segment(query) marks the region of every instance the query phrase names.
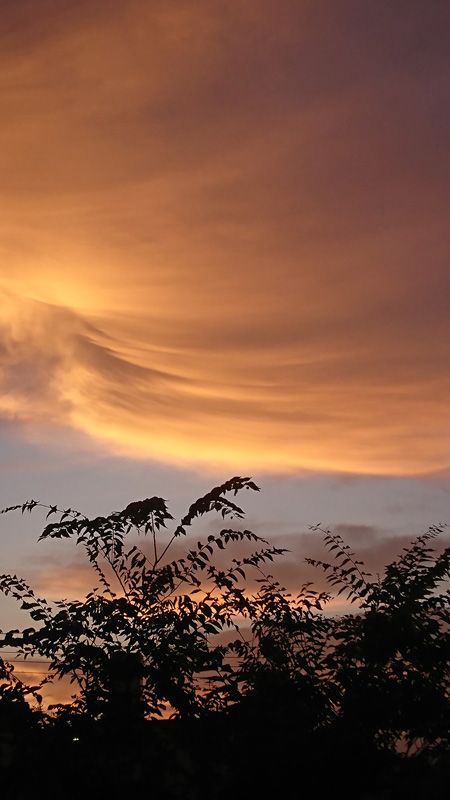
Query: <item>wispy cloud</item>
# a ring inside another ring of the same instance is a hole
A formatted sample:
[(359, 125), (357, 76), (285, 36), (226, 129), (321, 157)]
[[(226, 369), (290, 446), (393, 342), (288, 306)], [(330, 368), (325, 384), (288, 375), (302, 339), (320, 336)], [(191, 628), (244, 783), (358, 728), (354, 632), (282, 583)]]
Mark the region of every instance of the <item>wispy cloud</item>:
[(446, 131), (444, 5), (434, 3), (424, 18), (422, 3), (376, 4), (372, 9), (355, 4), (272, 2), (249, 4), (140, 2), (43, 2), (39, 16), (30, 12), (33, 3), (22, 0), (2, 7), (0, 77), (5, 125), (0, 133), (2, 214), (0, 221), (0, 414), (34, 424), (64, 424), (86, 433), (119, 452), (184, 462), (285, 471), (301, 468), (387, 474), (424, 473), (449, 467), (449, 276), (444, 252), (448, 240), (444, 160)]
[[(267, 561), (263, 569), (266, 574), (271, 575), (294, 596), (305, 582), (311, 582), (316, 589), (334, 594), (335, 590), (330, 587), (322, 570), (306, 563), (306, 557), (329, 562), (332, 557), (324, 545), (323, 536), (320, 532), (304, 531), (278, 533), (276, 525), (271, 535), (264, 532), (264, 525), (254, 527), (260, 535), (267, 537), (268, 545), (286, 549), (285, 554), (275, 557), (273, 562)], [(71, 558), (66, 554), (65, 559), (45, 558), (28, 565), (27, 576), (39, 594), (53, 600), (62, 598), (79, 599), (98, 585), (98, 577), (88, 562), (80, 553)], [(374, 579), (383, 573), (386, 566), (398, 558), (414, 539), (417, 533), (394, 533), (385, 529), (369, 525), (338, 524), (330, 528), (331, 532), (341, 536)], [(217, 568), (226, 570), (231, 567), (233, 558), (241, 560), (264, 545), (247, 544), (229, 545), (224, 551), (218, 550), (211, 560)], [(175, 541), (167, 556), (167, 560), (182, 558), (197, 541), (197, 536)], [(247, 567), (245, 584), (249, 592), (256, 592), (259, 586), (255, 579), (262, 576)], [(152, 544), (142, 539), (131, 542), (137, 545), (152, 558)], [(439, 553), (448, 544), (448, 533), (434, 542), (433, 548)], [(120, 594), (121, 590), (109, 566), (105, 564), (105, 572), (111, 580), (112, 588)], [(218, 526), (211, 525), (206, 530), (218, 533)], [(338, 607), (335, 601), (331, 608), (335, 612)], [(339, 608), (347, 608), (349, 604), (343, 603)]]

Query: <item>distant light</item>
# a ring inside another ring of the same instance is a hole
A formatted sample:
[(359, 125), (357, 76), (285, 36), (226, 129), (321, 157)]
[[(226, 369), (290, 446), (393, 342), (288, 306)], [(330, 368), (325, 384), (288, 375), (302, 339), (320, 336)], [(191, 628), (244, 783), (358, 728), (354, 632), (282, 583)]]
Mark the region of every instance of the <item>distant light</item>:
[(74, 742), (78, 742), (79, 741), (79, 737), (73, 737), (72, 741)]

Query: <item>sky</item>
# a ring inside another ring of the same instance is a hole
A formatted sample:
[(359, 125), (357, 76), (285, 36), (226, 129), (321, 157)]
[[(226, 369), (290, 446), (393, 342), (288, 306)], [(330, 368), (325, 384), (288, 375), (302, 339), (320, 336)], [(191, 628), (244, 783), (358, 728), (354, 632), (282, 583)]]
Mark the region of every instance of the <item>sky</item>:
[[(160, 495), (179, 513), (195, 498), (231, 475), (253, 475), (263, 492), (244, 498), (253, 529), (289, 542), (293, 553), (285, 568), (286, 581), (296, 583), (307, 547), (314, 548), (307, 526), (320, 521), (339, 530), (370, 555), (374, 564), (432, 523), (450, 519), (450, 292), (448, 204), (449, 194), (449, 6), (446, 0), (301, 0), (39, 0), (0, 0), (0, 507), (33, 497), (98, 515), (145, 496)], [(50, 593), (83, 588), (87, 579), (77, 556), (35, 545), (40, 525), (4, 516), (0, 523), (2, 571), (20, 571)], [(15, 615), (10, 603), (1, 601), (0, 628)]]

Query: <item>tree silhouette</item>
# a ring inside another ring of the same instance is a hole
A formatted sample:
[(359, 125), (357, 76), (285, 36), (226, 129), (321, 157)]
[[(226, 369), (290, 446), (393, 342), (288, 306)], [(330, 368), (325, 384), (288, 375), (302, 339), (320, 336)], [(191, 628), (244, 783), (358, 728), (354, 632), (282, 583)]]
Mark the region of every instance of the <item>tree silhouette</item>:
[[(197, 716), (213, 704), (220, 703), (220, 693), (199, 690), (195, 676), (206, 670), (215, 671), (220, 685), (227, 647), (211, 644), (211, 637), (231, 628), (239, 631), (237, 617), (251, 617), (255, 611), (245, 595), (245, 567), (260, 570), (260, 565), (284, 551), (271, 546), (250, 531), (225, 528), (188, 551), (185, 557), (170, 561), (167, 556), (175, 539), (184, 536), (195, 519), (211, 511), (219, 512), (224, 519), (241, 519), (244, 511), (226, 496), (246, 488), (258, 490), (250, 479), (236, 477), (216, 488), (194, 503), (164, 544), (159, 541), (162, 530), (172, 518), (163, 499), (155, 497), (131, 503), (122, 511), (90, 520), (74, 510), (59, 511), (56, 506), (48, 507), (47, 517), (59, 514), (59, 522), (48, 523), (39, 539), (73, 537), (77, 545), (83, 547), (96, 574), (98, 585), (83, 601), (60, 601), (52, 605), (37, 596), (22, 579), (8, 575), (0, 576), (0, 590), (16, 598), (40, 627), (6, 632), (2, 645), (19, 647), (20, 657), (42, 656), (51, 660), (48, 680), (67, 675), (77, 684), (78, 696), (74, 707), (95, 717), (105, 713), (110, 699), (111, 663), (120, 654), (140, 659), (141, 684), (143, 711), (147, 717), (160, 716), (170, 706), (174, 714)], [(219, 570), (211, 561), (214, 552), (240, 542), (256, 543), (260, 548), (240, 561), (234, 558), (228, 570)], [(134, 532), (150, 536), (152, 544), (151, 556), (136, 545), (126, 547), (126, 537)], [(32, 501), (4, 511), (31, 511), (44, 505)]]
[[(181, 752), (180, 787), (165, 790), (167, 796), (184, 796), (213, 772), (230, 791), (238, 774), (242, 791), (279, 791), (284, 773), (287, 787), (299, 748), (308, 755), (302, 769), (311, 776), (325, 757), (338, 771), (341, 759), (350, 752), (361, 773), (390, 768), (390, 759), (412, 755), (429, 769), (431, 756), (444, 764), (449, 742), (450, 718), (449, 547), (437, 554), (432, 545), (446, 525), (434, 526), (416, 540), (378, 576), (373, 577), (338, 534), (314, 526), (330, 555), (329, 561), (305, 559), (326, 574), (331, 592), (318, 592), (310, 583), (300, 586), (294, 597), (268, 572), (271, 562), (286, 552), (237, 524), (245, 514), (233, 498), (243, 490), (259, 490), (250, 478), (233, 477), (194, 502), (177, 525), (162, 498), (155, 497), (135, 502), (108, 516), (89, 519), (73, 509), (62, 510), (33, 500), (2, 512), (45, 510), (49, 519), (39, 539), (71, 538), (84, 550), (98, 585), (82, 599), (51, 602), (37, 596), (24, 580), (8, 574), (0, 576), (0, 590), (16, 599), (37, 625), (1, 633), (0, 648), (16, 647), (20, 658), (48, 658), (50, 670), (40, 686), (26, 686), (16, 679), (12, 666), (0, 658), (0, 725), (12, 707), (22, 721), (45, 684), (69, 675), (75, 690), (73, 697), (32, 721), (50, 737), (55, 748), (65, 741), (70, 753), (79, 740), (95, 742), (94, 726), (102, 726), (110, 773), (120, 763), (123, 774), (145, 775), (144, 762), (159, 772), (160, 788), (172, 779), (175, 754)], [(217, 512), (228, 525), (196, 542), (180, 558), (172, 559), (172, 549), (198, 518), (211, 512)], [(344, 594), (354, 610), (336, 617), (325, 612), (332, 593)], [(247, 766), (254, 759), (266, 765), (266, 776), (258, 782)], [(144, 727), (151, 725), (153, 746), (142, 755)], [(83, 750), (84, 769), (96, 751), (98, 762), (107, 758), (93, 747)], [(118, 731), (128, 730), (128, 748), (118, 747)], [(218, 736), (227, 746), (219, 753), (211, 744)], [(101, 772), (91, 762), (90, 780), (100, 780)], [(154, 720), (172, 718), (170, 730), (163, 724)], [(137, 535), (146, 537), (147, 544), (137, 545)], [(227, 565), (221, 563), (232, 547)]]

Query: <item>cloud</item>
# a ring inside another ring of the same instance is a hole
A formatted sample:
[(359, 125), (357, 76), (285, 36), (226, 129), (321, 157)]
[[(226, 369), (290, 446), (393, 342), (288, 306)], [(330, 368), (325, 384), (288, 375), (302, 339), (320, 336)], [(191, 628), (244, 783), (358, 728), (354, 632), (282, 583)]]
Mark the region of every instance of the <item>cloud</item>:
[[(260, 522), (253, 525), (247, 521), (245, 526), (261, 536), (267, 543), (248, 543), (230, 544), (223, 550), (216, 549), (210, 561), (219, 569), (226, 570), (231, 567), (234, 559), (240, 560), (264, 547), (284, 548), (286, 552), (265, 563), (262, 568), (266, 575), (271, 575), (294, 596), (304, 583), (311, 582), (316, 590), (333, 592), (322, 570), (306, 563), (307, 557), (330, 563), (332, 556), (325, 546), (322, 532), (309, 530), (295, 531), (282, 524), (270, 526)], [(98, 577), (80, 551), (71, 557), (67, 552), (64, 558), (44, 556), (41, 561), (34, 559), (27, 572), (27, 578), (40, 596), (54, 599), (67, 598), (80, 598), (98, 584)], [(403, 550), (411, 545), (418, 533), (393, 532), (387, 529), (365, 524), (337, 524), (328, 528), (331, 532), (340, 536), (372, 576), (382, 575), (385, 567), (402, 555)], [(185, 557), (189, 550), (196, 547), (198, 539), (203, 542), (210, 533), (217, 535), (220, 529), (220, 524), (205, 520), (195, 532), (173, 542), (163, 563)], [(259, 587), (256, 579), (262, 576), (246, 566), (245, 586), (249, 592), (257, 592)], [(153, 557), (153, 543), (145, 538), (134, 538), (127, 543), (130, 547), (135, 544), (146, 553), (151, 561)], [(448, 530), (429, 545), (438, 553), (448, 546)], [(341, 598), (334, 598), (331, 608), (334, 612), (348, 606)], [(163, 547), (169, 534), (165, 531), (158, 541), (159, 551)], [(120, 593), (120, 589), (111, 572), (112, 588)], [(110, 575), (109, 567), (105, 565), (106, 575)]]
[(425, 473), (448, 468), (449, 337), (445, 155), (445, 9), (436, 3), (425, 17), (420, 2), (364, 9), (349, 0), (337, 11), (334, 3), (263, 2), (257, 6), (199, 2), (110, 3), (45, 0), (38, 17), (27, 0), (2, 5), (0, 79), (6, 124), (0, 133), (2, 217), (0, 221), (0, 362), (1, 414), (31, 424), (72, 426), (118, 452), (170, 461), (274, 471), (317, 470), (397, 474)]
[(82, 598), (98, 584), (98, 578), (89, 563), (79, 560), (67, 563), (48, 562), (34, 570), (34, 584), (38, 595), (54, 600), (65, 598), (70, 600)]

